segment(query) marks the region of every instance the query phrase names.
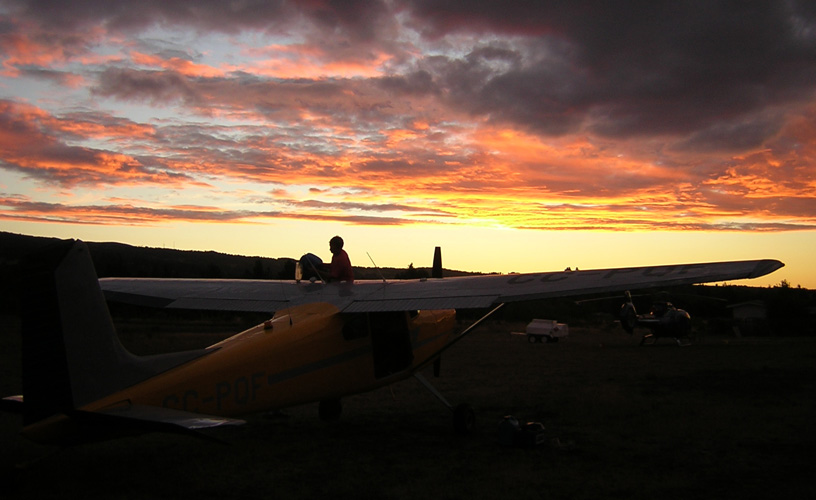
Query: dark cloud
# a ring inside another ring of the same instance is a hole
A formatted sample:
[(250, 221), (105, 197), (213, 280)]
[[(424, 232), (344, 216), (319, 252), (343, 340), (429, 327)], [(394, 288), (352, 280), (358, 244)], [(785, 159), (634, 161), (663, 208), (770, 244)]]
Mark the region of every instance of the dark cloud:
[(202, 101), (201, 96), (197, 94), (190, 81), (184, 76), (172, 71), (148, 71), (123, 68), (113, 68), (105, 71), (100, 75), (98, 85), (92, 90), (96, 95), (107, 97), (115, 96), (119, 99), (150, 102), (156, 104), (164, 104), (179, 100), (191, 104)]
[(472, 60), (480, 55), (475, 50), (466, 59), (449, 59), (435, 75), (441, 76), (456, 103), (478, 114), (484, 114), (549, 134), (559, 134), (577, 131), (582, 127), (608, 137), (663, 134), (689, 134), (706, 127), (712, 121), (738, 120), (764, 107), (810, 98), (816, 79), (816, 19), (812, 5), (805, 2), (750, 1), (746, 2), (638, 2), (622, 5), (608, 2), (460, 2), (410, 1), (417, 26), (424, 26), (425, 32), (437, 38), (454, 33), (493, 33), (526, 37), (529, 42), (527, 58), (507, 71), (487, 72)]
[(628, 231), (637, 230), (662, 231), (738, 232), (757, 233), (768, 232), (795, 231), (812, 230), (816, 229), (816, 224), (793, 224), (769, 222), (738, 222), (714, 224), (709, 223), (679, 220), (668, 222), (662, 222), (644, 218), (618, 219), (592, 218), (582, 218), (579, 224), (569, 222), (557, 223), (538, 226), (533, 225), (525, 226), (519, 226), (519, 229), (541, 230), (590, 231)]
[(0, 214), (10, 219), (16, 219), (93, 224), (110, 224), (143, 225), (169, 220), (179, 220), (199, 222), (222, 222), (239, 221), (253, 218), (278, 216), (279, 212), (259, 212), (215, 210), (211, 207), (157, 208), (142, 207), (130, 204), (80, 205), (69, 205), (58, 203), (36, 202), (15, 198), (0, 198), (0, 207), (7, 207), (7, 210), (0, 210)]
[(83, 224), (90, 225), (150, 225), (166, 221), (211, 222), (251, 222), (257, 219), (304, 219), (314, 221), (318, 220), (363, 225), (402, 225), (416, 223), (416, 220), (397, 217), (322, 214), (315, 212), (248, 211), (246, 210), (232, 211), (206, 206), (193, 206), (158, 208), (146, 207), (128, 203), (117, 203), (94, 205), (71, 205), (59, 203), (36, 202), (18, 197), (4, 197), (0, 194), (0, 219), (40, 222)]
[(760, 148), (770, 138), (776, 135), (784, 125), (784, 117), (781, 113), (772, 111), (755, 115), (748, 115), (741, 119), (736, 119), (732, 121), (715, 122), (692, 133), (686, 138), (672, 145), (672, 149), (678, 151), (700, 152), (719, 151), (725, 152), (730, 151), (738, 152)]
[(331, 118), (336, 123), (368, 119), (376, 119), (392, 106), (382, 93), (359, 91), (360, 87), (374, 87), (363, 81), (352, 79), (267, 79), (241, 73), (212, 78), (187, 76), (175, 71), (140, 70), (127, 68), (114, 68), (103, 71), (92, 90), (95, 95), (131, 101), (144, 102), (159, 106), (180, 103), (207, 116), (215, 109), (244, 111), (253, 110), (269, 119), (296, 122), (304, 110)]
[(8, 0), (4, 2), (24, 19), (34, 21), (51, 30), (81, 30), (101, 25), (110, 30), (132, 31), (139, 30), (155, 25), (172, 24), (189, 26), (203, 30), (221, 30), (234, 33), (242, 26), (249, 28), (261, 28), (272, 20), (278, 19), (284, 23), (293, 16), (285, 1), (250, 0), (241, 2), (223, 2), (216, 0), (178, 0), (171, 2), (159, 0), (142, 0), (136, 7), (132, 2), (111, 0)]
[(302, 19), (309, 21), (319, 30), (335, 35), (344, 35), (356, 39), (372, 38), (390, 14), (387, 3), (379, 0), (311, 0), (306, 2), (279, 0), (246, 0), (230, 2), (219, 0), (140, 0), (137, 6), (126, 0), (6, 0), (6, 4), (15, 14), (28, 21), (35, 22), (52, 31), (70, 30), (80, 31), (99, 26), (113, 32), (135, 32), (154, 26), (185, 26), (201, 32), (221, 32), (233, 34), (250, 29), (264, 31), (281, 31), (292, 28)]
[(432, 94), (438, 94), (441, 90), (435, 82), (430, 72), (423, 70), (416, 70), (403, 75), (394, 75), (380, 78), (378, 82), (379, 86), (386, 91), (395, 94), (406, 96)]
[[(422, 36), (419, 43), (439, 43), (447, 37), (463, 35), (484, 36), (462, 56), (438, 55), (421, 58), (374, 83), (394, 96), (436, 95), (467, 114), (525, 128), (549, 136), (583, 131), (614, 138), (661, 135), (690, 136), (687, 144), (697, 144), (715, 121), (720, 137), (704, 143), (709, 148), (720, 142), (726, 148), (738, 145), (742, 139), (723, 136), (729, 130), (745, 138), (741, 121), (769, 106), (793, 103), (811, 97), (816, 79), (816, 15), (811, 4), (803, 1), (687, 2), (629, 2), (625, 6), (601, 1), (509, 2), (409, 1), (386, 2), (377, 0), (292, 2), (196, 0), (173, 1), (145, 0), (136, 8), (124, 1), (7, 1), (10, 11), (26, 22), (48, 29), (51, 37), (76, 51), (88, 50), (82, 31), (99, 25), (110, 31), (136, 32), (151, 26), (183, 26), (203, 32), (238, 33), (248, 29), (282, 33), (298, 30), (336, 58), (385, 50), (402, 62), (406, 55), (397, 39), (396, 13), (402, 13)], [(209, 94), (171, 71), (147, 72), (121, 68), (104, 71), (96, 89), (99, 95), (159, 103), (177, 100), (193, 104)], [(253, 91), (238, 74), (215, 85)], [(280, 108), (280, 100), (258, 100), (257, 108), (269, 114)], [(360, 120), (382, 110), (367, 103), (353, 111)], [(320, 112), (321, 100), (299, 102)], [(308, 95), (310, 85), (303, 84), (296, 91)], [(57, 74), (42, 72), (43, 77), (55, 78)], [(771, 129), (755, 126), (754, 133)]]
[(561, 135), (579, 130), (587, 117), (587, 113), (598, 96), (589, 91), (579, 71), (561, 57), (550, 54), (544, 59), (527, 61), (522, 65), (516, 62), (522, 58), (519, 53), (509, 68), (494, 69), (494, 59), (485, 58), (485, 51), (483, 47), (471, 53), (462, 61), (449, 61), (441, 74), (447, 96), (457, 107), (475, 115), (489, 116), (494, 122), (518, 125), (548, 135)]
[(382, 217), (368, 216), (346, 215), (323, 215), (290, 213), (286, 215), (286, 218), (307, 220), (312, 221), (323, 221), (345, 223), (358, 225), (389, 226), (406, 225), (415, 223), (418, 221), (395, 217)]
[(428, 165), (417, 164), (413, 161), (400, 159), (377, 159), (369, 161), (357, 162), (353, 163), (353, 167), (360, 172), (367, 172), (396, 174), (402, 176), (413, 174), (421, 174), (420, 170), (425, 170)]
[(419, 207), (402, 204), (394, 204), (347, 202), (329, 202), (318, 200), (306, 200), (301, 202), (290, 201), (289, 203), (299, 207), (307, 208), (328, 209), (342, 211), (352, 211), (350, 210), (369, 212), (390, 212), (394, 211), (410, 213), (411, 212), (421, 213), (427, 215), (433, 214), (434, 216), (441, 215), (445, 215), (444, 211), (429, 210), (427, 207)]
[(47, 68), (32, 66), (24, 66), (19, 67), (21, 75), (44, 80), (50, 81), (56, 84), (71, 87), (78, 77), (76, 74), (69, 72), (52, 70)]

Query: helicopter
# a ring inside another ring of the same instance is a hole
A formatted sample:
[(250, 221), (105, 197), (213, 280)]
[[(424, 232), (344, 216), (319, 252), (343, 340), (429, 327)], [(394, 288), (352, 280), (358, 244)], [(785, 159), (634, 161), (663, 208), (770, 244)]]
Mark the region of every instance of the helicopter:
[(654, 345), (659, 338), (672, 338), (680, 346), (686, 346), (691, 345), (691, 335), (692, 331), (691, 316), (687, 311), (677, 308), (669, 300), (657, 300), (652, 303), (649, 314), (638, 314), (632, 300), (631, 292), (625, 291), (626, 302), (621, 306), (619, 317), (621, 325), (627, 333), (633, 334), (636, 327), (646, 327), (651, 332), (643, 336), (639, 345)]

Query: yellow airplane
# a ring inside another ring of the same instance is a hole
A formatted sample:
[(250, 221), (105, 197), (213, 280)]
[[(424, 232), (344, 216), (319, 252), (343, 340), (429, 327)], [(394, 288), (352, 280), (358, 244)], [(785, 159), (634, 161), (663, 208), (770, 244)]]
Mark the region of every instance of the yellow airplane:
[[(236, 417), (317, 401), (322, 419), (337, 419), (341, 412), (340, 399), (414, 376), (453, 412), (455, 430), (466, 433), (474, 424), (474, 413), (468, 405), (451, 406), (420, 373), (491, 313), (462, 331), (456, 331), (455, 308), (497, 308), (506, 302), (570, 295), (758, 277), (782, 268), (782, 262), (767, 260), (579, 271), (343, 283), (299, 281), (150, 279), (98, 279), (85, 243), (68, 239), (55, 245), (28, 270), (28, 296), (22, 299), (23, 395), (1, 399), (0, 408), (23, 414), (23, 435), (37, 442), (66, 444), (152, 431), (194, 433), (203, 428), (244, 423)], [(172, 308), (276, 311), (271, 319), (205, 349), (143, 357), (130, 354), (118, 341), (105, 299)], [(434, 274), (441, 277), (441, 259), (437, 248)]]

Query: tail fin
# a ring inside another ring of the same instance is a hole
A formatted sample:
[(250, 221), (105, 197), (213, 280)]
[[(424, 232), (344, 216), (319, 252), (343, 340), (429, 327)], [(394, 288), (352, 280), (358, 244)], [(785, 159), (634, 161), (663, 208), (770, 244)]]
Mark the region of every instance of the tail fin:
[(56, 243), (32, 260), (25, 270), (25, 295), (22, 301), (22, 337), (23, 359), (24, 425), (32, 423), (57, 413), (64, 413), (134, 384), (188, 360), (200, 356), (204, 351), (198, 351), (151, 357), (137, 357), (128, 352), (118, 339), (86, 245), (80, 241), (69, 240)]

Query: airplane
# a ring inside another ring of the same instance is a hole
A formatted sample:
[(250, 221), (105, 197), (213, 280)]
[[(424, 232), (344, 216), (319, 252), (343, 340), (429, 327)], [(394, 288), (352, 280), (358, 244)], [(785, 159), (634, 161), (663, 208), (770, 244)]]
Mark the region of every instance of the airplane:
[[(67, 445), (153, 431), (201, 435), (201, 429), (245, 423), (239, 417), (318, 401), (320, 418), (331, 420), (341, 417), (341, 398), (375, 389), (414, 376), (453, 413), (455, 431), (467, 434), (475, 425), (475, 414), (468, 404), (452, 405), (419, 373), (432, 364), (437, 375), (441, 355), (507, 302), (592, 293), (760, 277), (784, 266), (777, 260), (762, 260), (610, 269), (441, 278), (441, 251), (436, 249), (432, 279), (342, 282), (106, 278), (98, 279), (86, 245), (79, 240), (63, 240), (33, 260), (28, 270), (21, 314), (24, 394), (0, 399), (0, 409), (23, 414), (23, 435), (34, 442)], [(169, 308), (275, 311), (271, 319), (204, 349), (140, 357), (127, 352), (118, 339), (105, 300)], [(488, 313), (460, 332), (456, 326), (456, 308), (489, 309)]]

